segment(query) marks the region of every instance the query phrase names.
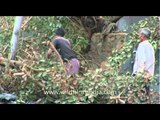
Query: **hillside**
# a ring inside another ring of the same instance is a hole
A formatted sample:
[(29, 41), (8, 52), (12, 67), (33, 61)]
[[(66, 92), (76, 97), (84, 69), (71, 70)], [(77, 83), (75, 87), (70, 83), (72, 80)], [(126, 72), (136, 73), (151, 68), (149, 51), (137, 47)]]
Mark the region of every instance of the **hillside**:
[[(126, 60), (132, 57), (132, 50), (138, 41), (137, 40), (137, 32), (140, 27), (150, 27), (152, 34), (150, 41), (154, 47), (156, 56), (156, 69), (155, 76), (151, 79), (150, 83), (153, 88), (158, 84), (159, 88), (159, 78), (156, 76), (159, 75), (159, 69), (158, 42), (156, 35), (156, 29), (159, 21), (157, 16), (149, 17), (138, 22), (131, 27), (131, 31), (125, 31), (118, 29), (113, 29), (108, 32), (109, 27), (107, 26), (105, 30), (97, 32), (91, 35), (88, 35), (88, 30), (86, 33), (83, 26), (79, 26), (67, 17), (39, 17), (34, 16), (34, 17), (29, 16), (24, 18), (23, 24), (19, 33), (19, 42), (15, 61), (6, 60), (5, 62), (0, 62), (0, 93), (13, 93), (17, 96), (16, 103), (21, 104), (25, 103), (26, 104), (45, 104), (50, 103), (55, 104), (81, 104), (97, 103), (114, 104), (138, 104), (149, 103), (154, 104), (159, 102), (160, 91), (154, 90), (150, 92), (150, 101), (147, 100), (147, 96), (144, 89), (144, 76), (141, 74), (135, 77), (131, 76), (130, 69), (131, 66), (126, 64)], [(59, 58), (58, 59), (55, 53), (49, 61), (46, 57), (48, 47), (42, 43), (52, 40), (55, 28), (63, 26), (67, 31), (67, 38), (73, 43), (73, 49), (81, 62), (81, 66), (80, 73), (73, 77), (65, 75), (63, 66), (61, 64)], [(13, 29), (14, 17), (0, 17), (0, 23), (2, 24), (0, 34), (0, 51), (7, 60), (10, 53), (10, 41)], [(112, 25), (116, 26), (116, 22), (108, 23)], [(88, 45), (90, 45), (90, 49), (87, 50)]]

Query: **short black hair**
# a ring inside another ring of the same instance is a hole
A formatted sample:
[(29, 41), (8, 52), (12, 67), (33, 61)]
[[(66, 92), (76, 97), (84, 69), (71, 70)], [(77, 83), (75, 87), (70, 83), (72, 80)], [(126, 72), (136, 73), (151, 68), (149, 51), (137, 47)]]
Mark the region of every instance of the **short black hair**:
[(63, 37), (65, 34), (65, 30), (62, 28), (58, 28), (57, 30), (56, 28), (55, 34)]

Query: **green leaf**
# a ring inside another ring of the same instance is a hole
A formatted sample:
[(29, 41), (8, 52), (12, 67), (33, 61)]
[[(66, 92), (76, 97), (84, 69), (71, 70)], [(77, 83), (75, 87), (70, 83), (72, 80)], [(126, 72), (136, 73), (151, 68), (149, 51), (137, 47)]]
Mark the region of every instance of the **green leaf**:
[(41, 77), (43, 73), (39, 73), (37, 76), (39, 79)]
[(55, 103), (57, 104), (61, 102), (60, 100), (56, 100)]
[(45, 63), (45, 60), (43, 59), (38, 62)]

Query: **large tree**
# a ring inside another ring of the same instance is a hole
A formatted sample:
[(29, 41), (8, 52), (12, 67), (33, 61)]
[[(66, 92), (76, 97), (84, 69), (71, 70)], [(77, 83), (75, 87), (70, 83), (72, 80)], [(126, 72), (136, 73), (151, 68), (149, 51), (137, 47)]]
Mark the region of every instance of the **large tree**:
[(116, 27), (117, 29), (115, 22), (121, 18), (123, 16), (109, 16), (105, 17), (99, 16), (69, 16), (68, 18), (73, 22), (75, 23), (77, 27), (85, 29), (84, 30), (85, 35), (88, 39), (89, 41), (89, 44), (87, 48), (86, 52), (89, 51), (90, 47), (91, 39), (93, 35), (93, 34), (98, 33), (102, 33), (104, 39), (108, 34), (109, 33), (110, 33), (117, 30)]

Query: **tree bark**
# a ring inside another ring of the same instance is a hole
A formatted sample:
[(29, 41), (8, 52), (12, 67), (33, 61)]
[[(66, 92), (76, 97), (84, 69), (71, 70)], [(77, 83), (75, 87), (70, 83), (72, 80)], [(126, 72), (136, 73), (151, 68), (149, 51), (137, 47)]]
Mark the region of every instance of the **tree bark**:
[(82, 28), (83, 28), (85, 32), (85, 36), (89, 41), (88, 47), (86, 48), (85, 52), (88, 52), (90, 49), (91, 39), (93, 35), (93, 34), (98, 33), (102, 33), (104, 37), (105, 38), (108, 34), (109, 33), (110, 33), (117, 30), (116, 27), (117, 26), (113, 23), (115, 22), (121, 18), (123, 16), (107, 16), (108, 20), (107, 21), (104, 17), (100, 16), (69, 16), (68, 18), (75, 24), (76, 24), (77, 27)]
[(15, 19), (14, 27), (12, 36), (11, 41), (11, 57), (10, 55), (11, 58), (9, 59), (14, 60), (15, 56), (18, 43), (18, 34), (22, 24), (23, 20), (23, 16), (17, 16)]
[(0, 61), (0, 65), (5, 65), (9, 63), (11, 67), (12, 66), (19, 66), (23, 64), (24, 63), (20, 61), (10, 60), (4, 58), (4, 59)]

